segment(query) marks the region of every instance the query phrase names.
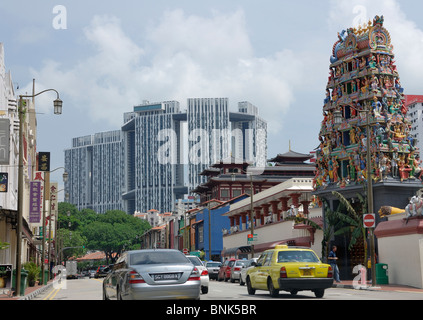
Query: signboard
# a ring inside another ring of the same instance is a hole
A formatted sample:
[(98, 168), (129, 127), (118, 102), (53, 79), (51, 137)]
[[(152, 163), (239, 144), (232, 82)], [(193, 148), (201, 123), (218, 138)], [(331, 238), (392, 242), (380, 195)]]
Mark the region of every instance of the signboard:
[(365, 228), (374, 228), (376, 223), (376, 221), (375, 214), (364, 214), (363, 217), (363, 223)]
[(8, 119), (0, 119), (0, 165), (7, 165), (9, 164), (10, 144), (10, 120)]
[(41, 219), (41, 182), (39, 181), (31, 181), (30, 183), (29, 198), (30, 202), (29, 215), (29, 222), (32, 223), (39, 223)]
[(256, 242), (258, 237), (257, 234), (249, 234), (248, 233), (247, 238), (248, 243), (252, 242)]
[(58, 188), (58, 183), (56, 182), (50, 184), (50, 206), (52, 214), (56, 211), (58, 210), (58, 198), (57, 200), (58, 194), (57, 196)]
[(50, 171), (50, 152), (39, 152), (38, 155), (38, 171), (41, 171), (46, 172)]
[(8, 173), (0, 173), (0, 193), (9, 191), (8, 190)]
[(10, 289), (12, 286), (12, 267), (14, 267), (10, 264), (0, 264), (0, 290), (3, 289)]

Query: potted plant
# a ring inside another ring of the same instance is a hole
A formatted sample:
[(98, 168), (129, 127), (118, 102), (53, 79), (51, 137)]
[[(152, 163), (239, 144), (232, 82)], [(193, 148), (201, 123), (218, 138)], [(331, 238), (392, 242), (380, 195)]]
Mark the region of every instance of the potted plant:
[(38, 267), (35, 263), (31, 261), (32, 262), (28, 262), (23, 265), (24, 269), (28, 271), (28, 285), (31, 287), (35, 286), (36, 281), (38, 281), (40, 272), (40, 267)]

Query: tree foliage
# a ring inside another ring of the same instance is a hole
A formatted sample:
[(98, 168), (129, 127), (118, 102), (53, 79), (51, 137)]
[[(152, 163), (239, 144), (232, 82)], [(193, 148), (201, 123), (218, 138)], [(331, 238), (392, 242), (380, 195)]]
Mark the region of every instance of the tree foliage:
[[(84, 245), (87, 249), (104, 251), (108, 262), (114, 262), (121, 254), (124, 250), (139, 249), (139, 241), (141, 235), (151, 228), (148, 222), (127, 214), (124, 211), (114, 210), (109, 211), (104, 214), (99, 214), (90, 209), (77, 210), (76, 207), (68, 203), (59, 203), (59, 225), (62, 236), (64, 247), (68, 244), (68, 247)], [(71, 252), (67, 256), (72, 254), (77, 255), (81, 253), (74, 250), (68, 250)], [(72, 232), (72, 236), (68, 237), (70, 232)]]

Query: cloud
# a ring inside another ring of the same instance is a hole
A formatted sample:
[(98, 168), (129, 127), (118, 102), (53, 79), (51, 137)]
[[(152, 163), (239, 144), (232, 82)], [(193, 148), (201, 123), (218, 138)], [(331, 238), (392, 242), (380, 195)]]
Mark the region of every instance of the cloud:
[(259, 108), (261, 116), (269, 121), (269, 130), (277, 133), (280, 129), (284, 113), (290, 108), (295, 100), (294, 92), (305, 78), (304, 64), (292, 50), (284, 50), (265, 57), (256, 57), (250, 42), (243, 10), (225, 14), (214, 12), (208, 17), (186, 14), (181, 10), (165, 11), (158, 23), (140, 32), (147, 34), (143, 42), (136, 42), (125, 33), (120, 20), (112, 16), (95, 16), (84, 30), (84, 37), (94, 50), (71, 68), (66, 68), (56, 61), (45, 61), (41, 70), (31, 70), (40, 87), (50, 82), (68, 97), (67, 105), (86, 109), (89, 116), (96, 120), (105, 121), (119, 128), (122, 123), (122, 114), (132, 110), (132, 106), (144, 100), (156, 101), (169, 100), (177, 100), (184, 106), (188, 97), (228, 97), (233, 108), (237, 102), (248, 100)]
[(354, 26), (354, 22), (372, 20), (377, 15), (384, 15), (384, 26), (391, 35), (391, 41), (394, 46), (394, 53), (396, 57), (396, 62), (403, 87), (405, 87), (406, 94), (422, 94), (421, 89), (421, 75), (423, 72), (423, 59), (421, 59), (421, 52), (423, 52), (423, 30), (419, 29), (415, 22), (411, 21), (402, 9), (400, 3), (394, 0), (332, 0), (328, 23), (333, 28), (338, 27), (339, 31)]

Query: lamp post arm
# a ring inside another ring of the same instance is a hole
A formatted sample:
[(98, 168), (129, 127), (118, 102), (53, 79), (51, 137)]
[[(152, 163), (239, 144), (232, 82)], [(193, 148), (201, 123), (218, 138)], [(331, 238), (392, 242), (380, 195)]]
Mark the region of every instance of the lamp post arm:
[(20, 98), (30, 98), (35, 97), (41, 94), (49, 91), (53, 91), (56, 92), (57, 96), (57, 98), (59, 98), (59, 94), (57, 90), (53, 89), (48, 89), (44, 90), (36, 94), (32, 95), (19, 95)]

